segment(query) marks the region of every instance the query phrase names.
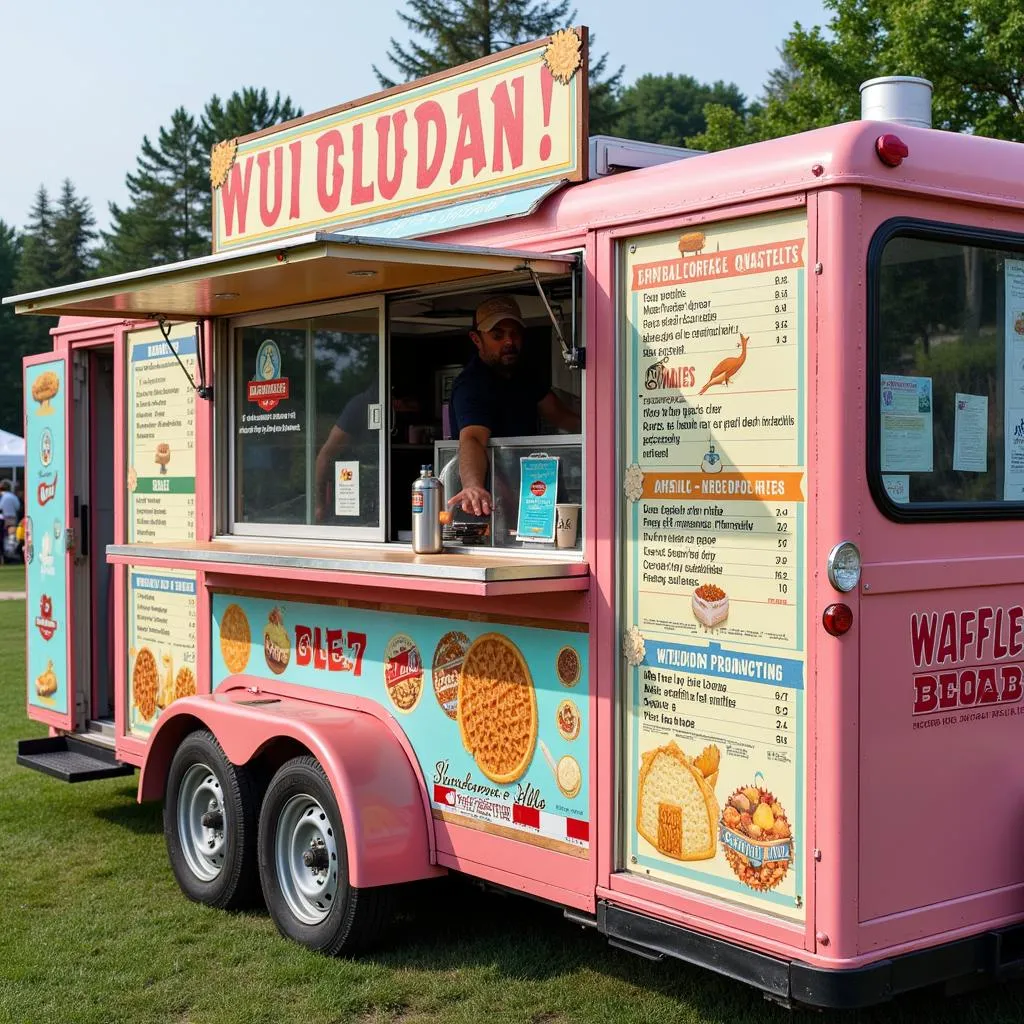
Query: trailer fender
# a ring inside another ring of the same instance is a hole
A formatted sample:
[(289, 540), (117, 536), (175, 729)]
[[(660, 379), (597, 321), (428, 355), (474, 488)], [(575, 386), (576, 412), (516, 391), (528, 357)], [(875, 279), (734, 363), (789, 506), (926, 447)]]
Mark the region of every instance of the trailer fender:
[(138, 796), (139, 802), (163, 798), (169, 765), (183, 737), (198, 727), (207, 728), (217, 739), (230, 762), (242, 767), (278, 741), (293, 740), (317, 758), (326, 772), (343, 818), (351, 885), (361, 888), (411, 881), (446, 873), (436, 866), (430, 808), (420, 770), (406, 744), (381, 719), (362, 711), (325, 706), (288, 698), (245, 702), (246, 693), (237, 690), (178, 699), (162, 714), (150, 738), (140, 776)]

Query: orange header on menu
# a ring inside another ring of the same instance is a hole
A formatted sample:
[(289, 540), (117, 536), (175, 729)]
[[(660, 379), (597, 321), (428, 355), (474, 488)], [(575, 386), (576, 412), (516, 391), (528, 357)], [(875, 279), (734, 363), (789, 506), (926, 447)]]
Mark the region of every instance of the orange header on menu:
[(804, 267), (804, 239), (788, 240), (674, 259), (635, 265), (631, 289), (634, 291), (663, 286), (728, 278), (775, 271), (784, 271)]
[(789, 502), (803, 502), (802, 472), (784, 472), (750, 473), (728, 472), (713, 474), (698, 472), (673, 473), (656, 472), (644, 474), (642, 498), (649, 499), (745, 500), (767, 500)]

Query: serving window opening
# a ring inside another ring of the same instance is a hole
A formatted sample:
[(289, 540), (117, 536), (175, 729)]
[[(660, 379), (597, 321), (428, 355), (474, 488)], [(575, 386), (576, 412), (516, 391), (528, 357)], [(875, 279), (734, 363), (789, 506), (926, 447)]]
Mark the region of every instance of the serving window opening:
[[(409, 543), (412, 526), (410, 489), (422, 466), (432, 465), (449, 499), (462, 489), (452, 390), (463, 369), (473, 363), (476, 350), (471, 336), (476, 310), (486, 299), (513, 299), (522, 323), (522, 344), (515, 374), (538, 393), (553, 393), (558, 402), (544, 407), (571, 411), (558, 422), (548, 421), (539, 405), (524, 421), (530, 428), (512, 436), (492, 436), (487, 446), (487, 486), (494, 490), (495, 507), (489, 516), (473, 516), (456, 506), (444, 531), (446, 545), (554, 551), (557, 546), (582, 549), (583, 455), (582, 428), (566, 429), (583, 421), (583, 370), (568, 368), (551, 315), (565, 337), (580, 337), (575, 275), (569, 274), (543, 281), (543, 299), (531, 278), (506, 279), (474, 288), (419, 290), (366, 300), (303, 308), (243, 318), (232, 322), (228, 345), (232, 373), (226, 532), (255, 536)], [(523, 467), (540, 466), (551, 474), (550, 508), (575, 505), (576, 535), (570, 544), (553, 536), (534, 542), (524, 530), (520, 511)]]

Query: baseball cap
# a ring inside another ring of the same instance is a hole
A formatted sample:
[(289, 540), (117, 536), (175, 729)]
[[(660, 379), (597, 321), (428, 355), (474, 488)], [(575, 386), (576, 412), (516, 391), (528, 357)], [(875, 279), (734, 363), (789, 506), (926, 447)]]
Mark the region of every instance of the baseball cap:
[(501, 295), (490, 298), (477, 307), (474, 320), (477, 330), (484, 332), (489, 331), (502, 320), (510, 319), (522, 326), (524, 326), (519, 307), (515, 299), (510, 296)]

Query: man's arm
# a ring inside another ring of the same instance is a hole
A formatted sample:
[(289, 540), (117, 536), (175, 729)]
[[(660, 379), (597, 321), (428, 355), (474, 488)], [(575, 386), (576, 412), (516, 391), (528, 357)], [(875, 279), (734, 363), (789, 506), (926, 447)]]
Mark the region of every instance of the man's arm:
[(449, 505), (460, 504), (465, 513), (480, 516), (489, 516), (493, 502), (490, 494), (485, 487), (488, 467), (487, 446), (491, 433), (488, 428), (481, 426), (467, 426), (460, 431), (459, 442), (459, 469), (463, 489), (447, 501)]
[(545, 420), (559, 429), (572, 433), (579, 433), (581, 428), (581, 416), (571, 409), (553, 392), (549, 391), (538, 404), (539, 411)]
[(335, 424), (331, 429), (327, 439), (317, 455), (315, 466), (315, 517), (317, 521), (322, 521), (326, 512), (326, 496), (328, 482), (333, 479), (333, 464), (337, 455), (341, 453), (350, 443), (349, 435)]

